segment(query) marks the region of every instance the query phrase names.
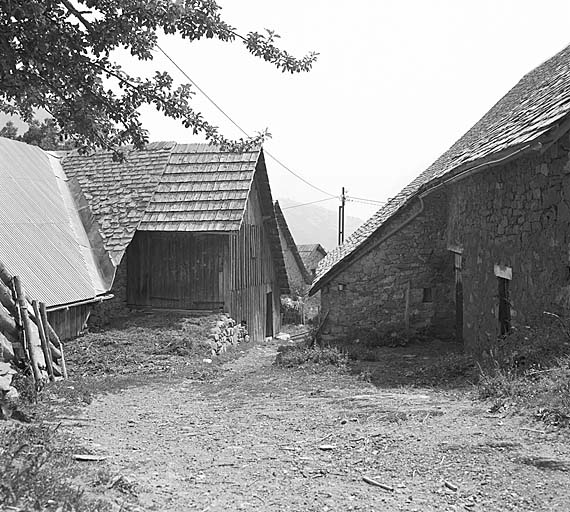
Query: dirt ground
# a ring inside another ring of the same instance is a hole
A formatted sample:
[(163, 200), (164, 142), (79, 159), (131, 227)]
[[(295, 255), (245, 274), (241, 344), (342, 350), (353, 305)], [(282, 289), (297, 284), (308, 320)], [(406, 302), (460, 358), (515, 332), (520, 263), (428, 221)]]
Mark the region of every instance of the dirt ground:
[[(401, 368), (414, 366), (417, 356), (406, 349), (388, 349), (385, 363), (374, 363), (374, 372), (385, 376), (375, 386), (348, 372), (316, 366), (288, 369), (274, 366), (278, 341), (239, 350), (225, 362), (202, 363), (206, 367), (219, 367), (200, 380), (182, 374), (125, 387), (98, 397), (76, 417), (61, 418), (60, 432), (79, 441), (87, 451), (107, 457), (104, 462), (85, 462), (92, 474), (108, 474), (93, 492), (114, 493), (116, 503), (124, 498), (123, 510), (192, 511), (262, 510), (267, 511), (429, 511), (436, 510), (525, 511), (570, 510), (570, 438), (567, 432), (550, 429), (522, 417), (488, 413), (489, 404), (475, 400), (470, 389), (439, 389), (402, 387)], [(365, 477), (385, 486), (367, 483)]]

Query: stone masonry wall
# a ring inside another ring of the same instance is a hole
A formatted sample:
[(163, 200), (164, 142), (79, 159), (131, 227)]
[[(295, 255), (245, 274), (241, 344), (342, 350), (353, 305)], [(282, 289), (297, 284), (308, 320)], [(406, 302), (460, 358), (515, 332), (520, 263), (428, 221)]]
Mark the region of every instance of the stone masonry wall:
[[(452, 295), (453, 275), (452, 257), (446, 246), (447, 199), (443, 191), (429, 196), (424, 200), (424, 210), (412, 221), (367, 254), (355, 260), (323, 287), (321, 298), (323, 314), (330, 313), (324, 332), (325, 339), (346, 338), (356, 338), (360, 331), (382, 332), (390, 329), (405, 330), (406, 297), (409, 286), (409, 306), (408, 310), (410, 329), (414, 330), (429, 329), (437, 336), (444, 338), (453, 337), (455, 312)], [(412, 204), (389, 221), (372, 237), (376, 242), (421, 210), (419, 200), (415, 200)]]
[(495, 264), (512, 268), (512, 279), (509, 283), (512, 322), (513, 326), (533, 324), (544, 320), (543, 310), (565, 315), (570, 310), (570, 138), (566, 136), (542, 154), (534, 152), (499, 167), (488, 169), (456, 183), (450, 189), (448, 243), (463, 247), (463, 271), (464, 316), (463, 333), (466, 348), (474, 352), (482, 352), (495, 341), (499, 332), (498, 307), (498, 280), (494, 270)]

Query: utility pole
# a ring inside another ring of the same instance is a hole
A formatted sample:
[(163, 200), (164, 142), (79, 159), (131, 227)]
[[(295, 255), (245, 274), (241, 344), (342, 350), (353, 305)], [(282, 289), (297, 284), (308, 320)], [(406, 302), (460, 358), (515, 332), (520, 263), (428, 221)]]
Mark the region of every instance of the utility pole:
[(342, 245), (344, 241), (345, 227), (345, 206), (346, 198), (345, 189), (346, 188), (342, 187), (341, 200), (341, 205), (339, 206), (338, 229), (338, 246)]

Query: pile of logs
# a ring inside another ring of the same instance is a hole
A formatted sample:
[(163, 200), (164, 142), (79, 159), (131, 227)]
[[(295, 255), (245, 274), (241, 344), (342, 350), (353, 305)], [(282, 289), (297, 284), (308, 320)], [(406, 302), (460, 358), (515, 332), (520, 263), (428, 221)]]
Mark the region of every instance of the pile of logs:
[(17, 398), (17, 392), (12, 386), (12, 377), (17, 372), (12, 368), (29, 368), (36, 389), (40, 390), (48, 381), (52, 381), (59, 377), (66, 378), (67, 374), (62, 344), (57, 334), (49, 323), (45, 304), (28, 298), (18, 276), (11, 276), (4, 265), (0, 262), (0, 406), (5, 416), (4, 409)]

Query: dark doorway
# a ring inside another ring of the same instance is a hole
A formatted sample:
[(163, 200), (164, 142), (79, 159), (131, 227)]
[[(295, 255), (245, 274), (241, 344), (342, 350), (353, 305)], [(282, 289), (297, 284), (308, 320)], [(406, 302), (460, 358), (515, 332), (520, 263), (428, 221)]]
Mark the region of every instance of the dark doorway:
[(273, 337), (274, 334), (273, 329), (273, 295), (271, 291), (266, 294), (266, 320), (265, 337)]
[(499, 312), (498, 313), (499, 318), (500, 334), (503, 335), (507, 334), (510, 330), (511, 326), (511, 312), (509, 294), (509, 280), (507, 279), (498, 277)]
[(454, 253), (455, 288), (455, 312), (456, 320), (455, 325), (456, 341), (461, 343), (463, 340), (463, 294), (462, 271), (462, 253)]

